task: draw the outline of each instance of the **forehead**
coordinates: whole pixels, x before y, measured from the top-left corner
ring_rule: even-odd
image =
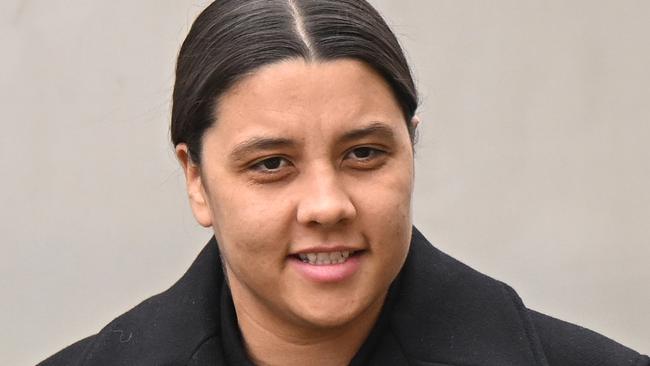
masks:
[[[387,82],[369,66],[360,61],[345,59],[323,62],[310,62],[303,59],[292,59],[263,67],[238,82],[220,98],[216,112],[215,132],[227,134],[234,139],[246,134],[263,130],[276,133],[298,133],[308,130],[317,130],[323,133],[328,133],[373,121],[405,125],[402,112]]]

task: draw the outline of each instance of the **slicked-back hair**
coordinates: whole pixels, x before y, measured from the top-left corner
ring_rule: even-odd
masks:
[[[171,138],[174,146],[183,143],[187,144],[191,160],[196,164],[200,164],[203,133],[216,121],[219,99],[234,83],[265,65],[291,59],[301,58],[311,62],[322,62],[346,58],[360,60],[370,66],[386,80],[403,112],[410,136],[414,139],[414,129],[410,122],[418,107],[418,97],[409,66],[395,36],[377,11],[364,0],[217,0],[207,7],[195,20],[179,52],[173,98],[171,125]]]

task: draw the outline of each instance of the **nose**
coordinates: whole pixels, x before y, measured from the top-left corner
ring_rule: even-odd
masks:
[[[308,177],[302,177],[305,181],[301,188],[301,198],[297,210],[297,219],[299,223],[306,225],[312,225],[333,226],[340,223],[354,219],[358,213],[349,195],[345,190],[341,178],[336,176],[336,172],[331,169],[324,169]]]

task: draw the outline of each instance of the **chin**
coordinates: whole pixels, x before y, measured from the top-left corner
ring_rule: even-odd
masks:
[[[348,312],[342,313],[339,311],[333,310],[335,311],[324,311],[316,313],[310,312],[307,314],[300,314],[301,319],[304,323],[306,327],[316,330],[339,328],[353,322],[359,317],[360,312]]]
[[[295,313],[299,319],[300,318],[307,328],[318,329],[325,329],[340,328],[357,321],[361,321],[364,315],[376,314],[369,310],[378,304],[380,309],[384,296],[380,296],[374,301],[367,299],[363,301],[357,299],[353,300],[347,299],[340,297],[343,301],[328,301],[328,299],[317,298],[310,302],[301,304]],[[334,296],[344,296],[340,295],[328,294],[329,300]]]

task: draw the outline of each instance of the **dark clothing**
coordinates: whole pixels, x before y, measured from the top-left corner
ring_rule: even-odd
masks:
[[[477,272],[434,248],[415,228],[406,264],[392,285],[378,321],[350,365],[432,366],[650,366],[650,359],[599,334],[527,309],[509,286]],[[43,362],[38,366],[171,365],[220,365],[239,366],[252,365],[245,353],[236,319],[230,292],[224,280],[217,244],[213,237],[184,276],[168,290],[145,301],[112,322],[97,334],[76,343]]]

